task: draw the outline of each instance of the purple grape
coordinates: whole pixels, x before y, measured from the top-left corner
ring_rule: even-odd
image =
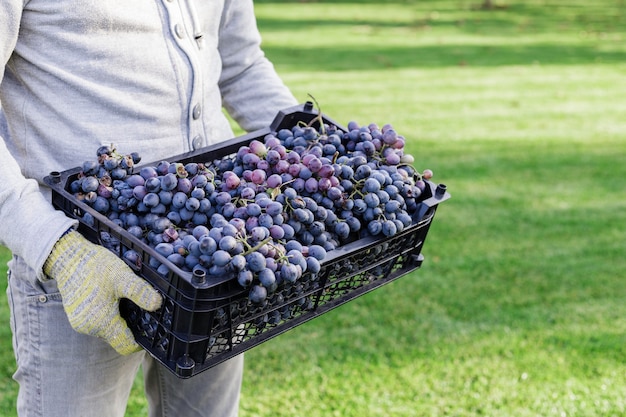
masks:
[[[239,254],[232,256],[230,263],[231,266],[237,271],[243,271],[246,265],[246,260],[244,256]]]
[[[272,226],[274,225],[273,218],[273,217],[266,213],[263,213],[259,215],[258,220],[259,225],[268,229]]]
[[[368,193],[370,194],[366,194],[363,198],[363,201],[366,203],[367,207],[373,208],[378,206],[380,204],[380,200],[377,194],[372,193]]]
[[[249,203],[246,207],[246,212],[249,216],[254,217],[258,216],[262,213],[262,209],[261,208],[257,203]]]
[[[256,190],[251,187],[242,187],[240,193],[240,197],[245,200],[250,200],[254,198],[256,194]]]
[[[278,240],[285,238],[285,229],[281,226],[283,225],[271,225],[269,229],[270,235],[273,239]]]
[[[271,201],[265,208],[265,212],[271,216],[275,216],[283,212],[283,205],[277,201]]]
[[[140,267],[142,262],[141,261],[141,257],[137,251],[132,249],[131,249],[124,251],[123,257],[129,264],[136,267]]]
[[[376,192],[376,196],[377,196],[379,201],[379,205],[384,205],[391,200],[390,199],[389,195],[385,192],[386,191],[380,190]]]
[[[100,183],[96,191],[97,195],[104,198],[108,200],[112,198],[114,189],[113,188],[109,186],[105,186],[104,184]]]
[[[155,167],[159,176],[163,176],[169,173],[169,168],[170,162],[164,160],[157,163],[156,167]]]
[[[137,186],[143,186],[145,183],[145,179],[139,175],[138,174],[134,174],[129,176],[125,178],[125,182],[132,188],[136,187]]]
[[[152,223],[151,227],[153,231],[157,233],[161,233],[166,229],[172,225],[171,221],[165,217],[156,216],[156,217]]]
[[[276,165],[281,159],[281,155],[278,151],[274,149],[271,149],[267,151],[267,153],[265,157],[267,161],[270,165]]]
[[[172,206],[176,209],[181,209],[185,207],[188,198],[186,194],[182,192],[179,191],[174,194],[172,198]]]
[[[187,198],[187,199],[185,203],[185,208],[190,211],[194,212],[198,210],[200,206],[200,202],[197,198],[191,197]]]
[[[336,223],[334,231],[341,239],[345,239],[349,237],[350,231],[350,226],[346,223],[348,222],[340,222]]]
[[[305,163],[310,170],[314,173],[318,173],[321,169],[323,165],[322,161],[318,158],[316,157],[312,157],[308,162],[308,164]]]
[[[82,173],[87,176],[89,176],[96,175],[100,167],[97,161],[85,161],[82,165]]]
[[[379,235],[382,231],[382,225],[381,221],[373,220],[369,223],[368,224],[367,229],[370,234],[374,236]]]
[[[191,181],[187,178],[186,177],[182,178],[178,178],[178,181],[176,189],[177,190],[186,194],[189,194],[193,188]]]
[[[84,193],[95,192],[97,191],[100,184],[97,178],[90,176],[91,177],[86,177],[82,180],[81,187],[81,188]]]
[[[192,182],[192,186],[196,188],[205,189],[209,181],[208,180],[207,176],[201,173],[199,174],[194,176],[191,181]]]
[[[230,236],[223,236],[223,237],[218,243],[218,247],[222,250],[229,252],[230,252],[236,247],[237,243],[236,239],[234,237]]]
[[[180,224],[182,221],[180,214],[176,211],[169,211],[166,216],[173,224]]]
[[[237,218],[232,218],[229,222],[229,224],[233,226],[236,232],[236,234],[239,234],[245,231],[245,221],[241,219]]]
[[[316,178],[310,177],[305,181],[304,188],[308,193],[313,193],[317,191],[319,186],[318,180]]]
[[[326,178],[322,177],[324,178],[320,178],[318,182],[318,187],[317,187],[320,191],[325,192],[329,190],[332,186],[332,182],[331,182],[330,178]]]
[[[303,179],[306,180],[307,180],[313,176],[313,172],[306,166],[302,165],[300,165],[300,170],[298,176]]]
[[[150,208],[155,207],[160,203],[160,200],[158,195],[154,193],[149,193],[145,194],[142,200],[143,204]],[[139,198],[139,195],[135,197]],[[135,189],[137,188],[139,187],[135,187]]]
[[[346,223],[349,227],[351,232],[358,232],[362,227],[361,221],[356,217],[355,216],[351,216],[351,217],[346,218]],[[410,215],[409,218],[410,220]]]
[[[267,289],[264,287],[260,285],[253,285],[250,290],[249,294],[249,298],[252,303],[259,304],[264,302],[267,298]]]
[[[205,198],[206,197],[206,193],[204,189],[196,187],[197,188],[193,188],[190,194],[190,196],[199,200],[201,200]]]
[[[264,227],[256,226],[258,227],[253,227],[250,231],[249,236],[252,241],[260,242],[261,241],[267,238],[270,234],[268,229]]]
[[[310,245],[308,251],[309,256],[321,261],[321,260],[325,259],[327,253],[325,249],[321,246],[317,245]]]
[[[286,282],[290,283],[294,283],[300,278],[300,274],[296,265],[289,263],[284,263],[280,268],[280,275],[282,279]]]
[[[376,191],[380,190],[381,186],[381,184],[377,179],[373,178],[367,178],[364,183],[363,188],[364,191],[368,193],[376,192]]]
[[[245,288],[249,287],[252,283],[254,278],[254,276],[252,272],[248,270],[242,270],[238,273],[237,278],[238,284]]]
[[[216,251],[218,246],[216,240],[206,234],[199,239],[199,249],[201,253],[208,255],[212,255]]]
[[[264,143],[258,140],[252,140],[248,146],[251,152],[256,155],[260,157],[266,155],[268,151],[267,148]]]
[[[166,257],[174,253],[174,249],[172,244],[170,243],[163,242],[158,244],[155,247],[156,252]]]
[[[282,177],[278,174],[271,174],[267,179],[266,183],[269,188],[279,188],[282,184]]]
[[[105,214],[109,211],[110,207],[109,201],[105,198],[101,196],[96,196],[95,200],[92,204],[92,207],[97,211],[101,213]]]
[[[229,223],[224,223],[221,227],[221,232],[223,236],[225,236],[236,237],[238,234],[240,230],[235,224],[234,222],[227,222]],[[236,219],[231,219],[234,220],[238,220]]]
[[[319,260],[313,257],[307,257],[306,259],[307,265],[307,269],[310,273],[314,275],[319,273],[321,269],[321,265]]]
[[[262,170],[264,169],[257,168],[252,171],[251,177],[251,181],[255,184],[259,185],[264,183],[267,177],[266,171]]]
[[[274,172],[280,174],[285,174],[290,173],[288,169],[292,166],[285,160],[279,160],[274,167]]]
[[[218,249],[213,253],[212,258],[213,264],[221,267],[225,266],[229,263],[231,259],[231,255],[226,251],[221,249]]]
[[[169,207],[172,203],[172,199],[174,198],[174,193],[173,195],[171,191],[165,191],[161,190],[160,192],[159,190],[159,200],[164,204]]]
[[[237,209],[237,208],[234,204],[229,202],[224,205],[221,210],[221,214],[225,216],[226,217],[230,218],[234,216]]]
[[[149,193],[144,185],[137,185],[139,186],[135,186],[132,190],[132,196],[138,200],[143,200],[143,198]]]
[[[140,175],[146,180],[150,178],[155,178],[159,175],[155,167],[149,166],[145,166],[140,169],[139,174]]]
[[[266,267],[266,259],[261,253],[257,252],[250,252],[246,257],[248,267],[251,271],[255,272],[259,272]]]
[[[259,169],[263,171],[269,171],[270,169],[270,164],[267,160],[263,159],[261,159],[256,165],[257,169]]]
[[[231,196],[229,193],[225,192],[221,192],[217,194],[215,198],[216,203],[219,204],[223,205],[230,202],[232,197]]]
[[[391,165],[395,165],[399,164],[401,160],[401,156],[396,153],[389,153],[385,156],[385,160],[387,164]]]
[[[306,259],[302,251],[295,250],[291,250],[287,252],[287,256],[291,264],[297,265],[299,266],[301,271],[305,271],[306,269]]]
[[[288,240],[289,241],[295,237],[295,232],[294,228],[290,224],[284,223],[279,226],[283,229],[284,233],[284,239]]]
[[[231,171],[226,171],[223,175],[224,184],[225,184],[228,189],[233,190],[237,188],[241,183],[241,179],[238,175]]]
[[[275,272],[268,268],[265,268],[258,272],[258,277],[260,284],[268,290],[268,292],[274,292],[277,288]]]
[[[381,229],[383,234],[388,237],[393,236],[397,233],[397,227],[395,223],[391,220],[387,220],[382,223],[382,227]]]

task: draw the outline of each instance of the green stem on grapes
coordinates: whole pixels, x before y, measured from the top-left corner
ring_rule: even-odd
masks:
[[[245,248],[246,253],[253,247],[248,243],[246,238],[245,235],[240,235],[238,239],[237,240],[243,244]]]
[[[281,187],[287,185],[296,181],[296,178],[292,178],[291,180],[286,181],[281,184]]]
[[[318,111],[318,115],[314,118],[311,121],[308,125],[308,126],[312,126],[312,125],[316,120],[319,122],[320,126],[320,131],[322,135],[326,134],[321,108],[318,103],[314,96],[312,96],[309,92],[308,96],[313,100]]]
[[[243,255],[244,256],[256,251],[266,244],[270,242],[272,238],[270,237],[267,238],[261,241],[256,245],[252,247],[248,244],[249,249],[244,252]]]
[[[359,189],[355,187],[352,193],[349,194],[349,198],[352,199],[353,199],[355,195],[357,195],[361,197],[361,198],[364,197],[365,193],[362,192],[361,189]]]
[[[233,204],[234,204],[240,207],[243,207],[250,203],[255,201],[251,199],[246,199],[239,197],[235,197],[233,200]]]
[[[282,249],[278,246],[271,242],[269,242],[268,245],[275,249],[279,255],[278,259],[286,259],[284,250]]]

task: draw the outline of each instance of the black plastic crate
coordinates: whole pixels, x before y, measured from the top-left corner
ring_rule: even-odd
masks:
[[[189,378],[355,298],[419,268],[423,262],[422,248],[439,203],[450,197],[444,186],[427,181],[413,225],[391,238],[371,237],[355,240],[329,252],[321,264],[321,271],[314,276],[307,272],[294,284],[283,283],[262,305],[250,303],[248,292],[233,279],[227,277],[209,280],[180,269],[150,247],[84,203],[76,199],[69,191],[69,184],[79,175],[80,167],[60,173],[53,173],[45,179],[52,190],[52,204],[70,216],[80,220],[79,231],[93,242],[103,244],[102,236],[109,236],[120,241],[118,257],[127,249],[133,249],[141,255],[140,261],[130,266],[164,295],[164,305],[156,312],[146,312],[127,300],[122,300],[120,310],[140,345],[178,377]],[[240,147],[273,132],[302,123],[319,126],[320,119],[327,124],[340,125],[315,111],[310,103],[281,111],[269,127],[196,151],[168,158],[177,162],[205,162],[235,154]],[[157,272],[149,263],[151,256],[168,266],[169,273],[165,276]],[[89,214],[92,221],[84,221],[85,214]]]

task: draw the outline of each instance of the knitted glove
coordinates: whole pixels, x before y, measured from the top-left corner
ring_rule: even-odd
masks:
[[[136,342],[124,319],[119,314],[119,298],[128,298],[144,310],[153,311],[160,307],[162,299],[158,292],[148,283],[132,271],[125,263],[106,248],[91,243],[78,232],[71,231],[59,239],[45,263],[43,269],[44,273],[51,278],[56,280],[66,314],[72,327],[78,332],[103,338],[120,354],[125,355],[140,350],[140,346]]]

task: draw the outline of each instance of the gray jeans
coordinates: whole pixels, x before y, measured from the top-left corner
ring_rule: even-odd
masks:
[[[131,387],[141,365],[143,370],[150,417],[232,417],[237,415],[243,368],[243,354],[188,379],[179,379],[144,351],[121,357],[107,344],[100,339],[75,332],[70,326],[62,306],[61,298],[54,282],[42,283],[36,279],[34,272],[16,257],[9,264],[9,276],[7,293],[11,311],[11,325],[17,368],[13,378],[20,384],[17,402],[18,416],[26,417],[124,417]]]

